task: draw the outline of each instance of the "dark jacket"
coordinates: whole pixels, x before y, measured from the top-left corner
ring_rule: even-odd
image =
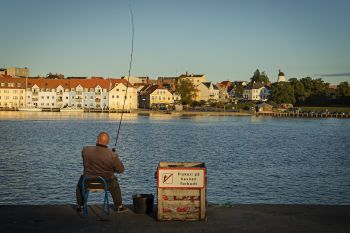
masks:
[[[105,146],[101,145],[95,146],[87,146],[83,148],[82,153],[83,162],[84,170],[83,175],[89,177],[94,177],[101,176],[106,178],[110,178],[114,177],[114,173],[123,173],[125,169],[123,163],[119,159],[118,155],[109,149]]]

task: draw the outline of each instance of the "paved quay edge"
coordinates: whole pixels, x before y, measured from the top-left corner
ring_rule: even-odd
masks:
[[[117,213],[112,210],[110,215],[101,221],[100,216],[101,205],[89,205],[89,213],[87,217],[83,217],[81,213],[76,212],[75,205],[68,205],[0,205],[0,227],[2,233],[13,232],[115,232],[159,232],[235,232],[239,233],[254,232],[342,232],[350,232],[350,205],[266,205],[262,204],[256,205],[233,205],[228,207],[216,205],[212,205],[208,207],[206,221],[185,222],[179,221],[161,222],[155,220],[155,212],[150,215],[134,213],[132,206],[128,206],[129,210],[124,213]]]

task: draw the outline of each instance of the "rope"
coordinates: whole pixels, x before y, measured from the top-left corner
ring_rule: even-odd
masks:
[[[133,13],[131,5],[129,3],[130,14],[131,16],[132,32],[131,49],[129,66],[127,83],[126,88],[126,92],[124,98],[123,106],[121,115],[117,131],[116,139],[114,147],[115,146],[116,148],[117,144],[120,130],[123,117],[125,105],[126,100],[128,91],[130,75],[131,75],[131,71],[133,58],[134,42],[134,24]]]

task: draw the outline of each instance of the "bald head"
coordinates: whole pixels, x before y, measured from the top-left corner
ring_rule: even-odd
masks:
[[[97,139],[97,143],[103,145],[107,146],[109,142],[109,137],[108,133],[104,132],[102,132],[100,133],[99,134]]]

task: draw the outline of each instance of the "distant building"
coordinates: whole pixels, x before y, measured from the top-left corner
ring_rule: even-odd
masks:
[[[206,78],[204,74],[193,74],[193,73],[191,74],[187,72],[184,74],[182,74],[178,77],[181,79],[188,79],[195,85],[193,86],[197,86],[201,83],[205,82],[206,80]]]
[[[108,108],[108,89],[111,83],[107,80],[98,80],[90,79],[86,80],[82,79],[44,79],[41,78],[37,79],[28,79],[26,95],[27,98],[26,107],[33,108],[71,108],[75,109],[104,108]]]
[[[76,76],[78,77],[71,76],[66,78],[67,79],[86,79],[89,77],[84,77]]]
[[[175,88],[176,83],[179,78],[180,77],[158,77],[157,81],[157,85],[167,88],[169,90],[175,90],[176,86]]]
[[[122,76],[121,79],[125,79],[125,80],[129,81],[129,83],[133,85],[134,84],[136,83],[149,84],[149,77],[145,76],[146,77],[139,77],[133,76],[127,77],[129,76]]]
[[[243,94],[243,98],[247,100],[254,101],[266,101],[271,91],[262,83],[249,83],[244,89]]]
[[[280,70],[279,71],[278,78],[277,82],[286,82],[285,74]]]
[[[0,68],[0,75],[7,75],[7,70],[4,68]]]
[[[262,104],[257,105],[257,111],[260,112],[272,112],[273,108],[273,106],[264,102],[265,103],[260,103]]]
[[[222,101],[226,102],[227,101],[230,99],[230,93],[228,92],[232,91],[233,87],[233,83],[231,81],[227,80],[228,81],[222,81],[222,82],[217,84],[217,86],[219,90],[219,100]]]
[[[173,95],[168,89],[159,87],[158,85],[147,85],[140,91],[139,98],[139,107],[144,108],[153,108],[151,109],[157,108],[155,109],[163,108],[167,108],[172,107],[174,103],[173,96]]]
[[[247,86],[249,82],[245,81],[234,81],[234,83],[233,81],[234,85],[236,85]]]
[[[109,96],[109,109],[114,110],[122,110],[124,107],[124,110],[128,110],[137,109],[138,107],[138,99],[137,90],[132,84],[128,83],[126,79],[109,79],[111,83],[111,86],[108,94]]]
[[[219,89],[216,85],[211,82],[202,82],[204,83],[200,83],[197,87],[198,92],[197,97],[197,101],[202,101],[200,100],[207,101],[218,101],[219,99]]]
[[[26,80],[24,79],[14,78],[7,76],[4,76],[0,77],[0,108],[19,109],[17,108],[24,107],[25,105],[25,90]]]
[[[30,73],[28,68],[27,67],[23,68],[12,67],[8,67],[6,70],[6,74],[12,76],[22,77],[26,78],[30,76],[29,75]]]

